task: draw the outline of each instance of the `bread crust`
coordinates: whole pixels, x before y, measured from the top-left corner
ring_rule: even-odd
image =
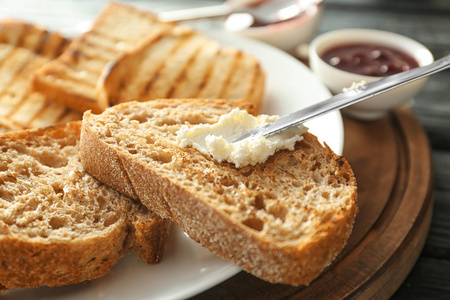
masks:
[[[328,266],[342,249],[351,232],[356,212],[356,205],[352,206],[349,212],[322,225],[313,240],[300,246],[278,247],[273,242],[262,239],[253,231],[241,224],[236,224],[214,207],[208,206],[201,197],[160,176],[128,155],[119,154],[130,179],[134,186],[140,201],[163,217],[171,220],[178,225],[194,240],[218,256],[231,261],[238,266],[256,276],[273,283],[282,283],[296,286],[309,283],[320,274],[324,267]],[[342,167],[343,172],[352,172],[346,162]],[[356,198],[356,190],[352,196]]]
[[[137,257],[142,260],[150,264],[154,264],[158,263],[162,260],[168,239],[171,222],[156,215],[152,218],[140,219],[133,221],[132,231],[127,238],[133,242],[132,247]]]
[[[88,165],[91,170],[98,170],[92,174],[96,173],[95,177],[102,182],[108,182],[108,186],[114,186],[116,190],[134,199],[139,199],[125,169],[122,161],[120,157],[115,155],[115,153],[112,148],[107,147],[97,139],[89,129],[82,127],[82,132],[80,138],[81,143],[88,144],[89,150],[84,151],[80,151],[80,156],[84,167]],[[108,157],[108,167],[105,169],[104,161],[104,157]],[[92,154],[88,153],[92,150]]]
[[[5,237],[0,238],[0,256],[2,260],[0,266],[0,281],[5,286],[11,288],[37,287],[42,285],[57,286],[77,283],[87,280],[95,279],[108,273],[110,269],[128,250],[123,247],[126,237],[125,221],[122,226],[115,228],[102,236],[63,242],[30,241]]]
[[[69,108],[74,111],[81,113],[87,110],[91,110],[100,113],[108,106],[102,105],[88,96],[88,93],[83,93],[82,90],[77,87],[73,88],[65,88],[63,85],[57,86],[58,79],[56,74],[57,72],[51,67],[56,64],[56,68],[60,67],[53,61],[45,65],[33,74],[32,79],[30,83],[33,90],[43,94],[47,98]]]
[[[319,275],[322,270],[332,262],[343,248],[351,232],[357,208],[356,203],[356,181],[350,166],[345,159],[333,153],[329,147],[320,145],[316,137],[309,133],[304,134],[304,140],[297,144],[296,149],[306,161],[315,151],[329,163],[326,172],[334,172],[334,176],[342,179],[349,188],[347,205],[335,212],[335,216],[327,219],[319,225],[313,235],[305,237],[305,243],[288,245],[277,243],[261,235],[258,231],[233,220],[219,209],[209,204],[205,196],[194,188],[185,187],[156,171],[143,161],[126,151],[106,143],[102,139],[92,128],[90,123],[95,116],[85,114],[82,128],[81,141],[82,162],[86,170],[106,184],[120,191],[125,188],[133,189],[138,199],[146,206],[164,218],[168,218],[177,224],[193,239],[218,256],[231,261],[243,269],[269,282],[288,284],[296,286],[308,284]],[[274,156],[280,161],[291,155],[290,151],[281,151]],[[122,163],[121,167],[110,168],[109,161]],[[117,178],[126,178],[130,180],[126,185],[117,182]],[[273,161],[262,164],[261,170],[266,165],[278,163]],[[237,170],[229,166],[228,171],[232,174]],[[103,161],[103,163],[90,164],[91,161]],[[302,161],[297,161],[300,169]],[[115,108],[118,112],[121,108]]]

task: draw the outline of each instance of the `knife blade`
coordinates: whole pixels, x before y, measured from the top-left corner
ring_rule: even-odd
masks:
[[[385,77],[379,80],[367,83],[359,87],[336,95],[330,98],[281,117],[275,121],[263,127],[256,128],[231,141],[232,144],[257,134],[262,134],[265,138],[292,127],[297,126],[311,119],[325,114],[331,111],[344,108],[406,84],[424,77],[428,76],[446,69],[450,67],[450,55],[448,55],[426,66],[416,68],[396,74]]]

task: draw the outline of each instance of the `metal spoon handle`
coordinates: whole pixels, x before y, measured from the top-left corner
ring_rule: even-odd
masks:
[[[158,13],[158,18],[163,21],[170,22],[180,21],[187,20],[193,20],[205,18],[210,18],[217,17],[226,16],[232,13],[233,9],[231,5],[225,4],[210,6],[205,7],[193,8],[178,10],[164,12]]]
[[[357,89],[347,91],[334,96],[328,99],[279,118],[278,120],[263,127],[252,130],[240,137],[233,140],[232,142],[236,142],[244,139],[252,135],[261,133],[265,136],[269,136],[284,130],[298,125],[313,118],[327,113],[334,110],[344,108],[351,105],[388,91],[408,83],[430,75],[450,67],[450,54],[426,66],[413,69],[393,75],[384,78],[364,85]]]

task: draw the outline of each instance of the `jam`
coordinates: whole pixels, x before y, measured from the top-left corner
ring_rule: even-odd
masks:
[[[326,50],[322,56],[322,59],[327,63],[341,70],[362,75],[382,77],[398,73],[419,67],[418,62],[410,55],[402,51],[392,48],[380,45],[368,44],[345,44]]]

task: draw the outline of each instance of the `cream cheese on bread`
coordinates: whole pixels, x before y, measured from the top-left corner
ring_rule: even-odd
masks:
[[[296,142],[302,140],[302,134],[307,132],[308,128],[303,125],[298,126],[267,138],[261,134],[252,136],[251,137],[235,143],[229,143],[234,139],[255,128],[264,126],[278,119],[278,116],[262,115],[254,116],[243,110],[236,108],[229,113],[220,117],[219,121],[214,124],[200,124],[192,127],[182,126],[177,135],[181,147],[191,146],[205,154],[209,154],[216,160],[220,162],[225,161],[232,163],[239,167],[261,163],[265,161],[278,150],[285,149],[293,150]]]

